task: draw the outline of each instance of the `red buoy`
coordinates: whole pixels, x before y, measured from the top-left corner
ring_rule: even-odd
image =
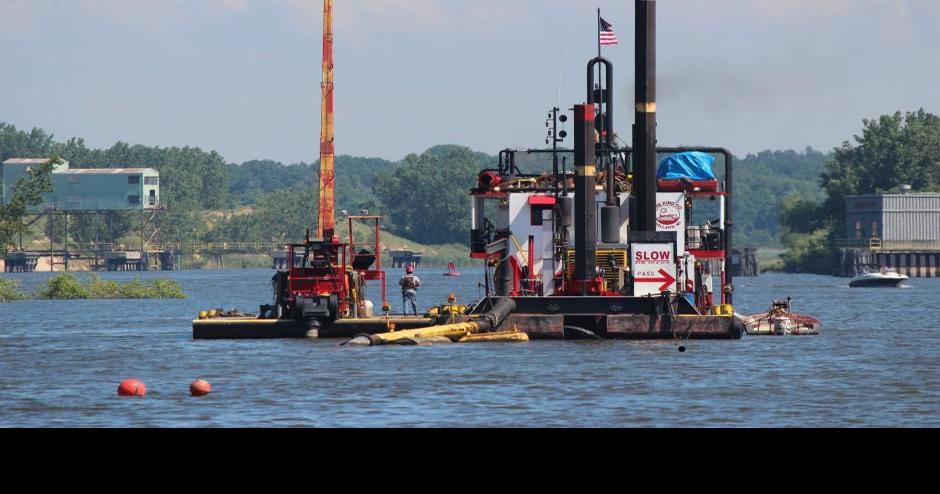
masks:
[[[146,386],[140,380],[134,379],[128,379],[121,383],[118,389],[118,395],[125,397],[142,397],[146,396]]]
[[[211,384],[206,381],[202,380],[197,380],[191,384],[190,389],[192,396],[197,397],[201,397],[209,395],[211,392]]]

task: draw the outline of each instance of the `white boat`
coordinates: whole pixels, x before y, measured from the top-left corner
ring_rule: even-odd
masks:
[[[899,273],[893,269],[884,269],[879,272],[865,273],[858,276],[851,281],[849,286],[853,288],[874,287],[899,287],[903,282],[909,280],[908,276]]]

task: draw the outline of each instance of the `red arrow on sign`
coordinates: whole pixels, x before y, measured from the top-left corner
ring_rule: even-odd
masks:
[[[664,283],[659,289],[660,292],[669,290],[676,280],[671,274],[664,270],[660,268],[659,273],[663,276],[660,278],[637,278],[635,281],[639,283]]]

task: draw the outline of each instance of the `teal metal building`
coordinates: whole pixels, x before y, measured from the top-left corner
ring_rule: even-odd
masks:
[[[94,212],[143,211],[161,209],[159,173],[154,169],[133,168],[71,169],[67,162],[56,167],[53,173],[54,191],[44,195],[44,202],[30,210],[34,212],[54,211],[59,212]],[[49,159],[10,159],[2,163],[2,183],[0,200],[5,204],[12,192],[12,187],[20,180],[27,177],[33,167],[39,166]]]

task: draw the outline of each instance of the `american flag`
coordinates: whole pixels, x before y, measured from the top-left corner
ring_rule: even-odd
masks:
[[[599,39],[601,45],[615,45],[619,43],[619,42],[613,30],[614,26],[606,21],[602,18],[600,18],[600,30]]]

